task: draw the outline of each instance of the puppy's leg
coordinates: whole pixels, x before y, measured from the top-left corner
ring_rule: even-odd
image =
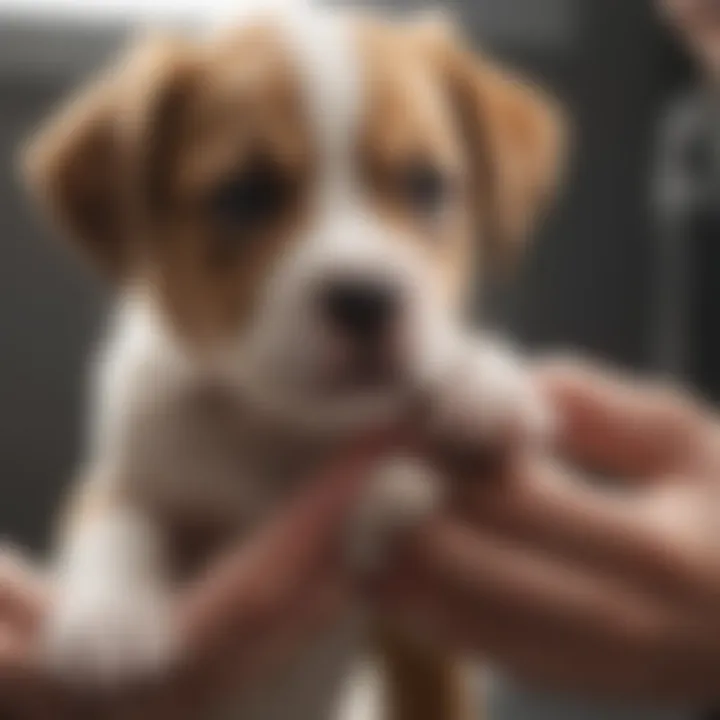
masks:
[[[420,635],[416,637],[403,629],[376,619],[369,633],[375,664],[365,664],[353,678],[352,693],[348,698],[342,720],[376,720],[381,717],[390,720],[461,720],[473,718],[475,703],[470,694],[466,667],[457,658],[451,658]],[[375,472],[368,492],[356,518],[351,539],[351,560],[356,571],[367,577],[384,570],[395,546],[439,509],[443,502],[443,486],[440,477],[426,464],[411,456],[398,456],[382,463]]]
[[[397,456],[382,462],[375,470],[367,491],[356,513],[351,529],[349,552],[351,567],[360,574],[365,575],[381,571],[393,544],[418,526],[439,508],[443,500],[442,485],[432,469],[417,459],[409,456]]]
[[[552,409],[520,357],[509,348],[498,341],[473,339],[461,345],[442,375],[436,379],[430,390],[430,421],[432,434],[451,447],[467,451],[541,445],[550,441],[554,434],[557,420]]]
[[[120,498],[98,476],[84,487],[73,505],[57,568],[57,596],[49,616],[46,637],[47,660],[51,669],[63,679],[83,685],[108,686],[160,673],[172,658],[173,637],[163,541],[160,529],[141,509]]]

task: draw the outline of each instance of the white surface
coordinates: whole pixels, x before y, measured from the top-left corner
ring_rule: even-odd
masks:
[[[11,16],[41,19],[46,18],[60,18],[78,21],[99,21],[104,22],[120,20],[195,19],[215,21],[237,16],[248,10],[256,10],[260,7],[279,6],[301,3],[305,0],[0,0],[0,12]]]
[[[0,26],[4,16],[33,20],[67,21],[83,24],[107,24],[120,21],[133,23],[178,21],[217,24],[267,6],[289,7],[304,4],[353,4],[412,8],[443,7],[459,14],[466,22],[470,23],[481,40],[494,40],[550,48],[554,51],[564,50],[576,35],[578,27],[577,6],[570,0],[0,0]]]

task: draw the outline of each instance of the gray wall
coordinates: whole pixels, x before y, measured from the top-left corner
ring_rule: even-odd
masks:
[[[3,501],[0,505],[0,534],[39,546],[44,539],[52,509],[57,505],[58,494],[77,456],[83,389],[83,368],[86,351],[99,324],[102,303],[99,289],[45,233],[31,213],[12,173],[16,142],[26,134],[30,125],[44,112],[56,89],[42,84],[11,85],[6,82],[0,83],[0,471]]]

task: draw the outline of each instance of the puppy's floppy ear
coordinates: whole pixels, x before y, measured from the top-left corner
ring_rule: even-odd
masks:
[[[477,67],[462,89],[466,98],[466,111],[471,119],[470,140],[474,142],[476,167],[483,171],[490,189],[489,221],[487,231],[492,253],[501,263],[513,259],[524,241],[554,197],[565,165],[565,122],[560,111],[551,99],[536,87],[522,82],[485,63]]]
[[[119,281],[130,272],[135,248],[138,214],[152,169],[150,163],[159,160],[153,144],[165,140],[160,125],[167,123],[177,100],[178,91],[189,72],[188,51],[184,43],[173,39],[153,38],[138,42],[118,64],[71,99],[34,135],[22,150],[20,161],[28,188],[65,232],[106,276]]]
[[[558,185],[565,165],[567,136],[565,119],[556,102],[533,84],[522,80],[469,50],[455,32],[450,21],[441,16],[423,20],[416,25],[415,31],[438,64],[447,86],[469,148],[475,174],[475,196],[478,209],[478,218],[491,258],[503,265],[514,259],[540,213],[551,200]]]
[[[115,275],[124,263],[122,215],[120,209],[120,158],[114,123],[117,98],[114,78],[108,77],[98,81],[59,111],[23,148],[20,160],[25,181],[31,193],[52,215],[55,222],[106,272]]]

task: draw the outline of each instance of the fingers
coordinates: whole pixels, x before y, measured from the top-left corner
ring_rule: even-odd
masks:
[[[289,658],[312,637],[329,625],[347,603],[347,587],[338,584],[334,579],[323,579],[296,595],[292,608],[286,608],[282,616],[264,619],[263,623],[246,626],[242,637],[226,637],[224,647],[218,647],[211,656],[199,658],[200,662],[185,666],[182,673],[166,688],[160,702],[166,698],[187,708],[201,710],[205,702],[227,689],[249,688]]]
[[[347,589],[332,580],[319,580],[317,585],[296,599],[292,612],[286,612],[284,618],[276,618],[272,624],[262,628],[256,628],[247,639],[244,647],[231,648],[226,659],[218,665],[218,672],[224,673],[229,684],[233,687],[243,686],[248,687],[261,680],[269,671],[286,662],[310,638],[320,630],[328,626],[347,601]]]
[[[561,562],[576,564],[629,581],[637,586],[651,587],[658,594],[687,590],[706,575],[702,567],[694,567],[692,553],[668,531],[667,523],[659,522],[656,510],[656,493],[651,489],[634,495],[614,493],[584,482],[557,463],[532,459],[517,463],[499,483],[480,483],[464,488],[461,500],[464,515],[477,528],[487,529],[524,546],[554,556]]]
[[[288,615],[265,633],[256,632],[257,644],[255,653],[235,652],[234,661],[230,666],[235,668],[234,683],[241,677],[246,686],[250,686],[276,665],[280,665],[290,657],[320,630],[326,629],[348,605],[348,587],[338,583],[333,579],[320,581],[307,593],[295,603],[294,613]]]
[[[43,610],[46,597],[46,589],[39,575],[34,573],[17,551],[8,547],[0,549],[0,686],[5,695],[17,695],[23,693],[29,682],[36,679],[37,673],[32,646],[33,633],[37,626]]]
[[[32,675],[36,669],[26,639],[17,633],[14,628],[7,624],[3,624],[0,628],[0,684],[4,686],[18,682]]]
[[[538,369],[538,378],[556,404],[563,427],[565,449],[583,462],[603,470],[639,477],[669,472],[681,468],[696,452],[709,423],[701,410],[690,398],[662,387],[650,385],[584,364],[552,363]]]
[[[219,646],[227,636],[241,637],[248,629],[266,626],[293,610],[293,606],[302,590],[314,582],[340,552],[348,515],[354,506],[354,501],[361,489],[371,463],[384,451],[398,442],[394,436],[372,437],[329,466],[306,493],[249,543],[245,543],[214,566],[206,579],[190,593],[181,611],[183,625],[186,629],[188,649],[195,653],[212,652],[213,646]]]
[[[0,627],[0,718],[17,718],[21,720],[69,720],[84,717],[61,689],[53,684],[40,669],[31,644],[26,634],[18,633],[15,628],[6,624]]]
[[[408,623],[418,636],[427,637],[471,655],[485,655],[525,681],[541,683],[545,689],[608,693],[615,697],[685,700],[706,696],[716,685],[717,650],[714,645],[710,658],[697,653],[683,631],[687,621],[685,613],[648,593],[642,593],[598,575],[513,546],[496,536],[476,533],[448,522],[437,522],[404,557],[396,575],[379,588],[380,604],[397,623]]]
[[[489,625],[508,628],[514,632],[542,634],[557,641],[565,636],[583,640],[597,647],[610,640],[614,642],[652,626],[655,608],[652,601],[643,595],[598,574],[585,573],[580,568],[516,546],[495,535],[480,533],[456,523],[439,520],[419,538],[404,560],[404,567],[409,577],[415,576],[419,581],[413,590],[429,597],[435,592],[451,615],[462,608]]]
[[[44,608],[48,592],[43,578],[35,571],[31,567],[17,551],[6,546],[0,549],[0,623],[7,623],[11,625],[18,631],[27,632],[34,628]]]
[[[637,704],[646,697],[656,701],[660,698],[671,697],[676,700],[679,693],[689,689],[680,685],[678,676],[658,672],[657,654],[652,652],[650,646],[632,647],[624,637],[613,647],[608,643],[588,646],[586,638],[574,638],[568,634],[556,636],[537,626],[518,625],[507,618],[481,615],[467,603],[448,606],[446,599],[429,598],[418,592],[411,595],[395,597],[391,606],[391,616],[399,623],[406,622],[409,615],[419,637],[427,636],[429,627],[440,647],[455,649],[458,653],[491,659],[493,666],[507,671],[527,687],[538,686],[545,692],[554,691],[613,697],[618,700],[625,698]]]
[[[616,692],[623,679],[614,673],[628,661],[628,677],[637,685],[640,678],[633,668],[647,668],[647,659],[659,646],[657,639],[665,636],[666,610],[649,595],[637,594],[600,576],[520,550],[494,536],[474,533],[462,526],[439,522],[418,540],[418,545],[404,559],[403,571],[381,590],[381,597],[399,619],[413,618],[415,632],[427,633],[467,651],[488,653],[495,660],[532,678],[546,682],[557,681],[567,687],[590,688],[594,682],[612,680]]]
[[[45,720],[51,718],[77,718],[79,714],[70,711],[66,698],[52,685],[38,668],[34,645],[36,631],[47,603],[48,591],[44,578],[13,548],[6,546],[0,549],[0,716],[23,718],[29,720]]]

